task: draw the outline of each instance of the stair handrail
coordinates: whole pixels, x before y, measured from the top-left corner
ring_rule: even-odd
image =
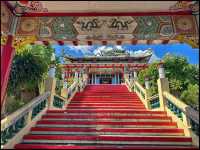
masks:
[[[1,120],[1,145],[8,144],[8,141],[15,137],[20,131],[31,123],[33,119],[38,118],[35,116],[41,115],[41,112],[45,111],[47,107],[48,102],[48,97],[50,96],[50,92],[48,91],[41,95],[32,99],[29,103],[25,105],[16,111],[7,116]]]
[[[128,88],[129,91],[132,92],[133,83],[133,79],[130,79],[127,74],[124,74],[124,79],[125,83]]]
[[[57,108],[64,109],[65,103],[67,103],[67,99],[66,98],[56,94],[54,96],[53,102],[53,106]]]
[[[68,94],[67,92],[68,97],[67,95],[68,100],[70,100],[74,94],[74,92],[75,94],[78,89],[79,82],[77,81],[79,80],[75,80],[72,84],[68,89]]]
[[[183,128],[186,136],[190,136],[193,138],[191,139],[198,140],[199,138],[199,112],[193,109],[193,108],[186,104],[184,102],[177,98],[173,95],[166,91],[165,92],[164,90],[163,95],[165,99],[165,109],[168,114],[168,115],[172,116],[173,119],[177,121],[178,126],[179,126]],[[194,141],[195,143],[195,145],[200,143]]]
[[[143,103],[147,109],[151,109],[149,107],[148,99],[147,101],[148,97],[147,89],[146,89],[136,80],[133,81],[134,89],[134,90]]]

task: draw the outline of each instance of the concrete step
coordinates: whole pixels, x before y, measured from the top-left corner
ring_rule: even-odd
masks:
[[[104,121],[108,122],[106,121],[119,122],[145,122],[143,121],[148,122],[171,122],[171,119],[149,119],[151,118],[147,119],[119,119],[111,118],[97,119],[87,118],[81,119],[83,118],[79,119],[77,119],[73,118],[75,119],[69,118],[48,118],[42,117],[42,120],[57,121]]]
[[[142,113],[100,113],[102,112],[98,113],[77,113],[61,112],[48,112],[47,115],[51,115],[58,116],[56,115],[63,116],[108,116],[106,117],[115,116],[125,116],[129,117],[136,116],[145,116],[143,115],[150,116],[154,116],[165,117],[166,115],[167,114],[151,113],[146,113],[148,114]]]
[[[109,94],[103,94],[105,93],[98,94],[94,93],[96,94],[87,94],[75,95],[74,98],[79,98],[77,99],[81,98],[85,98],[92,99],[90,98],[97,99],[102,98],[109,99],[113,99],[111,98],[116,99],[129,99],[138,100],[140,99],[136,96],[130,95],[125,94],[127,95],[121,94],[111,94],[113,95]]]
[[[40,126],[59,127],[87,127],[107,128],[113,127],[114,128],[119,128],[123,127],[130,128],[146,128],[157,127],[162,128],[160,127],[169,128],[173,128],[177,127],[176,123],[174,122],[152,122],[148,121],[138,122],[122,122],[104,121],[66,121],[56,120],[58,121],[52,120],[41,120],[37,122],[36,126]]]
[[[125,104],[121,103],[123,104],[112,103],[108,103],[104,104],[100,103],[74,103],[70,102],[72,103],[68,104],[68,106],[79,106],[94,107],[92,106],[97,107],[133,107],[131,106],[138,107],[144,107],[144,105],[143,104],[139,104],[129,103],[130,104],[123,103]]]
[[[101,101],[86,100],[78,101],[80,100],[73,100],[69,103],[72,104],[100,104],[104,105],[108,104],[106,105],[114,104],[129,105],[129,104],[132,105],[130,104],[135,105],[145,105],[140,101],[135,102],[133,101],[122,101],[124,100],[120,101],[109,101],[99,100]]]
[[[171,117],[165,116],[149,116],[147,115],[139,116],[140,115],[136,116],[138,115],[132,116],[118,116],[106,115],[108,116],[104,115],[88,115],[90,116],[86,115],[88,116],[84,115],[66,115],[68,114],[64,115],[55,115],[45,114],[41,117],[44,118],[55,118],[60,119],[58,118],[64,119],[62,118],[67,119],[131,119],[129,120],[134,119],[162,119],[160,120],[164,119],[171,120]]]
[[[85,107],[79,108],[75,107],[77,108],[70,108],[72,107],[69,108],[67,107],[68,112],[73,111],[79,112],[82,111],[87,111],[85,112],[90,111],[88,112],[93,111],[93,112],[96,111],[129,111],[133,110],[140,111],[144,111],[147,109],[143,108],[128,108],[130,109],[126,108],[89,108],[91,107],[87,108],[83,108]]]
[[[63,112],[70,113],[114,113],[129,114],[149,114],[147,113],[154,114],[166,114],[166,112],[160,111],[155,111],[139,110],[84,110],[80,111],[79,109],[79,111],[73,110],[47,110],[47,113],[65,113]]]
[[[141,136],[179,136],[183,136],[184,134],[184,133],[183,129],[163,129],[147,128],[141,129],[137,128],[133,129],[135,128],[128,129],[130,128],[105,128],[101,129],[91,128],[59,128],[41,127],[33,127],[32,126],[30,134],[47,135],[87,135],[122,135]]]
[[[142,145],[140,144],[147,145],[171,145],[192,146],[192,139],[187,137],[164,137],[160,136],[160,137],[151,136],[145,137],[147,136],[115,136],[111,135],[111,136],[106,135],[98,136],[79,136],[55,135],[26,135],[25,137],[24,135],[23,142],[26,143],[39,143],[44,144],[48,143],[61,144],[111,144],[128,145],[126,144],[133,145]]]
[[[198,150],[197,148],[190,146],[165,146],[167,145],[162,146],[158,145],[159,146],[138,146],[140,145],[135,146],[131,146],[113,145],[80,145],[72,145],[74,144],[66,145],[61,145],[43,144],[28,144],[22,143],[24,144],[17,144],[15,147],[15,149],[71,149],[69,150],[74,149],[108,149],[112,150],[115,149],[120,149],[143,150]]]
[[[127,110],[134,109],[145,109],[146,110],[144,106],[106,106],[108,107],[104,106],[73,106],[69,105],[68,104],[67,109],[102,109],[100,110],[109,109],[123,109]]]

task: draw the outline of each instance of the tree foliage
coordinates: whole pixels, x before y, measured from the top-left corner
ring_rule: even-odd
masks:
[[[51,62],[51,57],[53,50],[50,46],[38,45],[27,45],[24,47],[19,51],[17,51],[12,64],[9,82],[8,85],[8,94],[14,94],[19,98],[21,90],[25,89],[31,91],[37,90],[39,84],[42,80],[47,74],[48,68]]]
[[[198,102],[199,96],[199,85],[195,84],[196,85],[189,84],[187,90],[183,91],[183,93],[182,93],[180,98],[187,104],[192,105],[194,107],[200,106],[199,105],[199,100]]]
[[[158,73],[157,66],[157,62],[153,63],[149,66],[149,67],[145,69],[140,71],[138,75],[138,79],[140,83],[144,86],[145,84],[145,78],[148,77],[150,81],[149,80],[150,84],[150,88],[151,87],[149,91],[150,95],[153,95],[157,93],[157,85]]]
[[[197,104],[198,100],[198,94],[197,90],[199,89],[198,82],[199,84],[199,66],[197,65],[193,65],[188,63],[186,58],[181,56],[176,56],[167,54],[163,59],[166,77],[168,78],[170,87],[170,92],[177,97],[178,97],[182,100],[188,104],[192,105]],[[138,77],[139,82],[144,86],[144,81],[145,77],[149,77],[150,79],[150,85],[151,87],[149,91],[150,91],[150,95],[158,94],[157,90],[157,86],[158,72],[157,66],[158,62],[156,62],[151,64],[150,63],[149,67],[139,72]]]

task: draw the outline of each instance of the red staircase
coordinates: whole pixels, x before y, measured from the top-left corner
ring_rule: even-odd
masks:
[[[126,149],[149,150],[192,150],[198,149],[192,146],[192,139],[184,136],[183,129],[178,129],[176,123],[172,121],[171,117],[168,117],[165,112],[159,111],[150,111],[146,110],[143,104],[135,93],[130,93],[125,85],[88,85],[83,92],[76,94],[69,105],[68,105],[66,110],[48,110],[41,120],[37,122],[36,126],[31,129],[30,134],[24,136],[22,143],[16,145],[15,148],[22,149]]]

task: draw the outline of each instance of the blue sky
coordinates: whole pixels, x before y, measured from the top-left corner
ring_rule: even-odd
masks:
[[[86,46],[88,45],[79,46],[65,45],[61,46],[57,45],[53,45],[54,49],[55,47],[55,52],[57,56],[60,56],[61,54],[62,49],[64,49],[65,54],[72,55],[70,56],[77,57],[81,57],[85,56],[94,55],[97,51],[101,50],[108,49],[116,48],[125,50],[131,52],[140,51],[138,52],[143,51],[149,48],[151,48],[153,51],[153,55],[151,59],[154,60],[158,59],[162,59],[165,54],[168,53],[181,56],[185,56],[190,64],[199,64],[199,49],[194,49],[189,45],[184,43],[182,44],[176,43],[178,44],[165,44],[167,45],[159,44],[154,44],[150,45],[142,44],[133,45],[129,44],[125,44],[120,46],[112,45],[102,46],[104,45],[98,45]]]

